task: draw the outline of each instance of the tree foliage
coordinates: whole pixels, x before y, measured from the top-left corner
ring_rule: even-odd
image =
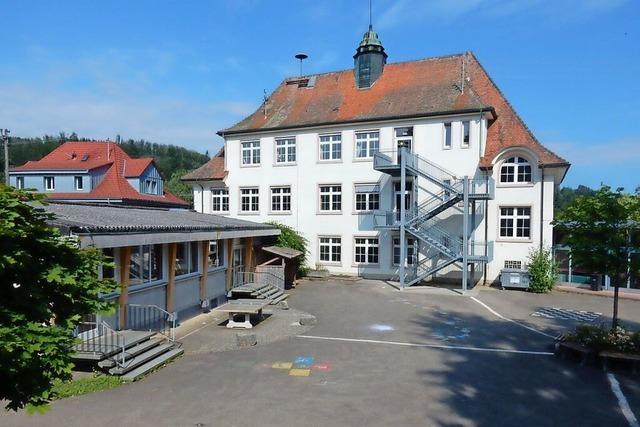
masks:
[[[97,275],[98,267],[108,263],[100,251],[96,249],[80,249],[76,242],[62,236],[46,223],[52,216],[36,206],[41,196],[20,191],[0,184],[0,319],[0,400],[8,401],[7,408],[14,410],[29,405],[39,406],[47,403],[53,397],[51,389],[57,381],[70,379],[72,366],[69,348],[76,342],[71,332],[79,322],[82,315],[109,309],[109,304],[100,299],[100,295],[117,290],[117,283],[112,280],[99,280]]]
[[[165,183],[165,188],[175,195],[191,203],[193,202],[193,192],[192,187],[188,185],[181,181],[181,177],[188,173],[188,170],[182,169],[178,169],[172,173]]]
[[[615,288],[613,322],[613,328],[617,327],[618,319],[618,293],[620,284],[625,282],[629,267],[636,270],[638,266],[629,266],[628,259],[630,247],[639,247],[638,225],[633,220],[640,217],[640,195],[625,194],[622,188],[613,191],[609,186],[603,186],[592,195],[582,195],[577,197],[558,213],[556,221],[557,227],[566,234],[566,242],[571,249],[572,256],[576,263],[585,267],[592,271],[608,275]]]
[[[552,251],[547,248],[538,248],[530,253],[528,261],[528,270],[530,277],[530,284],[528,290],[535,293],[545,293],[552,290],[557,278],[557,267],[552,255]]]

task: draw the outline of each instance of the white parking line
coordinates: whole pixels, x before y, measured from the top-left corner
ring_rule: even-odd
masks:
[[[620,387],[619,383],[613,374],[609,373],[607,375],[612,391],[616,397],[621,410],[628,423],[630,427],[640,427],[640,425]]]
[[[298,335],[297,338],[334,341],[353,342],[360,343],[379,344],[394,345],[399,346],[440,349],[459,350],[485,352],[519,354],[550,356],[555,355],[551,352],[533,351],[478,347],[460,346],[453,346],[433,344],[389,341],[365,339],[330,337],[303,335]]]
[[[536,329],[528,326],[512,319],[506,317],[502,315],[483,302],[474,297],[469,297],[474,301],[481,305],[493,314],[499,318],[503,320],[511,322],[518,325],[531,331],[549,338],[555,338],[555,337],[546,333]]]

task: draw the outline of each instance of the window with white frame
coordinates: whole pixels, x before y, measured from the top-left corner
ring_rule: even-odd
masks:
[[[147,283],[163,279],[163,256],[162,245],[156,244],[154,245],[146,245],[136,246],[131,249],[130,258],[129,277],[131,285]]]
[[[275,140],[276,146],[276,163],[280,164],[287,163],[296,163],[296,142],[295,138],[278,138]]]
[[[209,242],[209,246],[208,265],[209,269],[220,267],[224,265],[224,253],[223,255],[224,248],[223,241],[219,241],[213,240]]]
[[[198,272],[198,241],[193,241],[191,242],[183,242],[177,244],[175,274],[177,276]]]
[[[271,187],[271,212],[291,212],[291,186],[282,186],[280,187]]]
[[[229,192],[228,188],[211,188],[212,206],[212,211],[218,213],[222,213],[229,212]]]
[[[240,206],[240,211],[244,213],[255,213],[259,212],[259,188],[240,188],[241,195]]]
[[[470,141],[470,121],[463,121],[462,124],[462,137],[461,146],[464,147],[469,147]]]
[[[319,187],[320,199],[320,203],[319,210],[322,212],[340,212],[342,208],[341,207],[341,200],[342,196],[341,191],[341,185],[322,185]]]
[[[341,155],[342,151],[341,148],[342,144],[341,139],[341,134],[333,134],[329,135],[320,135],[319,140],[319,159],[322,161],[341,160]]]
[[[500,168],[500,183],[531,183],[532,179],[532,169],[529,161],[522,157],[515,156],[509,158],[503,162]]]
[[[411,238],[406,238],[406,261],[405,265],[415,265],[417,256],[417,243],[415,239]],[[393,237],[393,265],[396,266],[400,265],[400,260],[401,256],[400,251],[400,237]]]
[[[356,132],[356,153],[355,157],[359,159],[368,159],[373,157],[375,153],[379,151],[379,131],[370,131],[366,132]]]
[[[354,262],[357,264],[377,264],[379,260],[379,239],[376,237],[354,237]]]
[[[56,190],[55,189],[55,177],[51,176],[45,176],[44,178],[44,182],[45,190],[50,191]]]
[[[510,238],[529,239],[531,236],[531,207],[500,207],[500,227],[499,236],[505,238]]]
[[[246,141],[241,143],[242,153],[242,165],[259,165],[261,160],[260,159],[260,141]]]
[[[522,269],[522,263],[521,261],[511,260],[505,260],[504,263],[504,268],[509,269]]]
[[[17,177],[16,178],[16,188],[19,189],[24,189],[24,177],[19,177],[21,176]]]
[[[450,122],[446,123],[444,123],[443,142],[443,146],[446,150],[452,148],[452,127]]]
[[[380,193],[380,188],[378,184],[355,184],[354,188],[355,196],[355,211],[358,212],[378,210],[379,209]]]
[[[337,263],[341,262],[341,237],[319,237],[319,262],[326,262]]]
[[[75,190],[83,190],[83,177],[81,176],[74,176],[74,182]]]

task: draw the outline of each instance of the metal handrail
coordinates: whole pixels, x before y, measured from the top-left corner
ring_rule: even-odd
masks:
[[[283,283],[283,278],[267,271],[262,271],[258,272],[254,271],[243,271],[236,268],[235,266],[233,274],[234,281],[233,279],[232,289],[249,283],[264,284],[276,287],[280,289],[284,288]]]
[[[112,328],[104,321],[99,323],[95,322],[89,322],[96,325],[96,334],[77,343],[73,346],[73,350],[77,352],[93,353],[102,355],[104,357],[114,354],[114,349],[116,355],[113,359],[118,366],[124,366],[126,351],[126,342],[124,336],[120,333]],[[77,327],[73,333],[77,338],[78,332]]]
[[[175,342],[175,332],[177,317],[175,313],[171,313],[164,309],[156,305],[126,304],[126,329],[137,330],[141,330],[160,333],[166,337],[172,342]]]

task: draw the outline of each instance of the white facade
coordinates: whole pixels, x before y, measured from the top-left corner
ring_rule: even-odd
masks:
[[[379,202],[360,196],[360,207],[394,210],[394,178],[373,169],[373,158],[358,158],[356,135],[361,132],[379,133],[379,150],[384,152],[398,149],[395,129],[406,127],[413,128],[412,151],[460,177],[482,178],[486,173],[477,167],[486,147],[487,120],[491,119],[489,112],[464,115],[317,127],[292,130],[255,132],[242,135],[225,136],[225,168],[227,175],[223,181],[200,182],[193,184],[195,209],[199,212],[221,214],[259,222],[274,221],[286,224],[300,231],[309,241],[308,263],[311,268],[322,267],[337,273],[389,278],[397,274],[398,267],[393,262],[393,239],[398,232],[376,230],[373,225],[373,216],[370,211],[356,211],[356,190],[379,190]],[[502,267],[525,265],[529,252],[543,244],[549,247],[552,243],[552,230],[554,185],[558,185],[564,174],[564,168],[539,169],[535,153],[525,148],[510,148],[496,157],[490,174],[495,181],[495,199],[477,202],[472,235],[477,240],[494,242],[493,260],[487,265],[486,281],[495,281]],[[514,157],[525,159],[531,167],[531,179],[526,182],[500,183],[500,172],[503,161]],[[519,218],[522,237],[500,236],[500,208],[525,208],[514,210],[514,231]],[[453,207],[440,214],[453,235],[462,235],[461,209]],[[320,147],[322,141],[338,139],[333,135],[341,135],[340,158],[323,160]],[[418,181],[418,202],[427,197],[432,189]],[[327,211],[321,208],[321,187],[325,187],[326,195],[332,196]],[[436,275],[459,277],[459,267],[450,267]],[[226,207],[222,187],[228,188],[228,211],[220,210]],[[340,238],[340,256],[337,262],[335,252],[336,238]],[[468,144],[462,138],[466,121],[469,127]],[[377,262],[363,263],[362,259],[375,262],[375,241],[378,237]],[[341,205],[339,209],[331,203],[337,201],[338,186]],[[446,127],[451,124],[450,144],[446,137]],[[320,243],[325,243],[323,258],[330,260],[321,259]],[[476,280],[482,279],[483,271],[476,271]],[[290,194],[290,204],[281,198]],[[295,161],[291,149],[295,140]],[[528,215],[528,231],[523,230]],[[356,258],[356,238],[360,249]],[[358,184],[371,184],[367,188]],[[278,139],[280,151],[275,146]]]

